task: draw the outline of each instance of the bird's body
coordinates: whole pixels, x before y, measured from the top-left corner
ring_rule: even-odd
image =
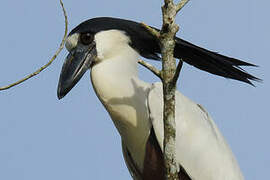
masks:
[[[108,49],[118,53],[111,55],[104,54],[105,50],[97,46],[97,53],[107,57],[93,66],[91,72],[91,80],[96,93],[102,103],[110,115],[121,136],[123,144],[127,149],[137,169],[143,174],[146,145],[150,135],[152,126],[159,145],[163,148],[162,98],[162,87],[160,83],[151,85],[139,79],[137,70],[139,55],[135,50],[128,46],[126,42],[119,43],[106,42],[108,39],[113,40],[112,35],[118,42],[120,38],[127,42],[128,40],[122,32],[112,30],[103,32],[96,34],[96,44],[107,44]],[[176,156],[178,161],[192,179],[212,180],[241,180],[241,174],[232,154],[225,141],[212,120],[201,106],[191,101],[177,91],[176,98],[176,117],[177,133],[176,140],[177,152]],[[98,38],[101,34],[104,38]],[[217,165],[220,161],[222,164]]]
[[[58,94],[59,98],[63,97],[76,83],[87,69],[91,67],[91,81],[94,89],[99,99],[107,110],[117,129],[122,139],[123,153],[128,167],[134,179],[143,180],[164,180],[163,143],[163,96],[161,83],[150,84],[138,79],[137,62],[142,53],[146,56],[157,57],[155,53],[146,51],[142,47],[136,48],[131,45],[137,44],[128,32],[136,33],[128,28],[125,32],[122,27],[118,30],[113,24],[111,30],[106,23],[102,29],[100,23],[104,23],[104,19],[98,19],[74,28],[67,41],[67,47],[70,53],[63,67],[59,83]],[[201,105],[196,104],[177,91],[176,94],[176,159],[181,168],[180,175],[182,180],[242,180],[243,177],[236,161],[231,151],[226,142],[211,118]],[[250,83],[248,79],[255,80],[256,78],[234,67],[240,65],[253,65],[248,63],[219,55],[193,45],[189,44],[190,49],[186,49],[185,56],[194,53],[196,54],[189,56],[188,62],[199,68],[225,77],[229,77]],[[210,60],[202,63],[195,60],[202,55]],[[219,62],[225,64],[219,72]],[[124,23],[119,19],[113,19],[113,22]],[[130,27],[134,22],[129,25],[129,21],[122,20]],[[181,50],[182,46],[178,44]]]

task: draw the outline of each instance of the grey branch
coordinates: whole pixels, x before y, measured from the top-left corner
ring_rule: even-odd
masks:
[[[142,60],[140,60],[137,62],[143,66],[148,69],[161,79],[162,79],[162,75],[161,71],[156,68],[152,65]]]
[[[160,32],[154,29],[146,24],[142,22],[141,25],[145,28],[154,36],[158,39],[160,38]]]
[[[176,82],[180,73],[182,67],[182,63],[181,59],[176,69],[176,62],[174,58],[175,37],[177,32],[179,29],[178,25],[175,22],[175,17],[177,13],[189,0],[183,0],[175,6],[173,0],[164,0],[164,4],[162,7],[163,20],[163,24],[162,29],[160,35],[160,42],[162,57],[162,70],[163,80],[162,78],[163,86],[163,97],[164,105],[163,109],[164,133],[163,149],[164,149],[165,177],[168,180],[179,180],[178,174],[180,170],[178,162],[176,160],[176,134],[175,111],[175,100]]]
[[[164,5],[162,6],[163,22],[162,30],[160,32],[143,23],[142,24],[149,32],[159,40],[160,44],[161,51],[162,57],[162,70],[160,71],[153,66],[139,59],[139,63],[150,70],[162,80],[163,86],[163,97],[164,105],[163,110],[164,132],[164,141],[163,141],[165,172],[165,180],[179,180],[178,174],[180,170],[179,165],[176,160],[176,134],[175,111],[175,98],[176,84],[184,61],[180,60],[178,65],[176,68],[176,62],[174,58],[175,36],[179,28],[175,21],[175,17],[178,12],[186,5],[189,0],[183,0],[175,5],[173,0],[164,0]]]
[[[172,85],[176,86],[177,81],[180,75],[181,70],[183,65],[183,61],[180,59],[177,66],[175,74],[172,81]]]
[[[65,19],[65,31],[64,36],[61,42],[60,46],[56,52],[47,64],[46,64],[33,73],[30,74],[24,78],[18,81],[6,86],[2,87],[0,87],[0,91],[3,90],[5,90],[15,86],[22,83],[23,82],[37,75],[42,71],[48,67],[53,62],[64,47],[65,42],[67,37],[68,29],[68,25],[67,14],[63,4],[62,0],[60,0],[60,2],[63,12]]]
[[[181,0],[176,6],[176,11],[178,12],[190,1],[188,0]]]

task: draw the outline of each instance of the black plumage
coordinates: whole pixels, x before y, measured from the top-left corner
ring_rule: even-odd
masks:
[[[197,46],[177,37],[175,39],[176,44],[174,54],[175,58],[181,59],[185,62],[195,67],[207,72],[227,78],[233,79],[245,82],[249,84],[253,85],[251,81],[259,81],[260,79],[244,71],[240,66],[256,66],[256,65],[249,63],[233,58],[222,55],[205,49]],[[133,21],[115,18],[107,17],[100,17],[87,20],[79,25],[70,32],[70,35],[77,33],[84,33],[89,32],[95,34],[101,31],[114,29],[123,31],[129,36],[131,41],[130,44],[133,48],[137,50],[140,55],[146,58],[151,59],[160,60],[160,55],[161,51],[160,49],[158,40],[139,23]]]

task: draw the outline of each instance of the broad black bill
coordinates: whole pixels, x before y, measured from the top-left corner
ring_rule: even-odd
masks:
[[[66,58],[64,63],[62,69],[59,80],[58,86],[57,95],[59,99],[63,98],[76,84],[81,78],[85,72],[89,69],[92,63],[94,62],[97,55],[95,42],[93,41],[90,45],[86,46],[80,44],[79,43],[77,47],[70,51],[70,52]]]

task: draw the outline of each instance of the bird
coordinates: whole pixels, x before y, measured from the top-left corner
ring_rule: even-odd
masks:
[[[160,55],[161,51],[158,39],[154,36],[140,23],[124,19],[109,17],[96,17],[78,24],[69,34],[65,45],[69,53],[63,64],[58,84],[57,95],[59,99],[63,98],[79,81],[86,71],[90,70],[91,83],[97,96],[109,114],[121,137],[122,145],[122,152],[129,171],[134,180],[163,180],[165,176],[163,153],[163,141],[164,137],[163,122],[163,91],[161,82],[148,83],[138,78],[138,59],[142,57],[154,60],[161,60]],[[194,102],[176,90],[176,106],[175,110],[176,132],[176,160],[180,168],[178,174],[181,180],[240,180],[244,178],[237,162],[230,148],[214,122],[203,106]],[[260,79],[244,71],[241,66],[256,66],[256,65],[240,60],[222,55],[195,45],[182,39],[175,37],[174,57],[192,66],[215,75],[244,82],[253,85],[253,81],[259,81]]]

